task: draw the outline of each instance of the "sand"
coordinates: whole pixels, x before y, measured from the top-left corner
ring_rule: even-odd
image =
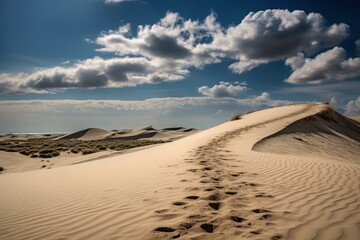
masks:
[[[139,151],[89,162],[56,168],[5,174],[0,175],[0,235],[2,239],[222,239],[360,239],[360,145],[358,139],[359,124],[337,115],[327,118],[321,113],[330,106],[319,103],[287,106],[259,111],[243,116],[240,120],[228,122],[196,134],[175,141]]]
[[[196,129],[179,127],[160,129],[154,129],[151,125],[143,128],[134,130],[129,129],[123,130],[114,130],[110,131],[97,128],[90,128],[72,133],[64,134],[4,134],[0,135],[0,146],[3,141],[26,141],[30,139],[37,139],[46,141],[53,140],[74,140],[81,141],[104,140],[136,140],[169,141],[174,141],[201,131]],[[43,168],[48,169],[102,159],[112,156],[116,156],[146,149],[156,145],[147,145],[149,146],[139,147],[119,151],[107,149],[107,150],[85,155],[81,153],[75,154],[69,151],[60,151],[60,156],[49,158],[31,158],[30,155],[26,156],[17,152],[12,152],[0,151],[0,167],[7,169],[3,173],[21,172],[39,169]],[[75,142],[68,141],[69,145],[74,144],[72,148],[76,148],[79,142],[73,141]]]

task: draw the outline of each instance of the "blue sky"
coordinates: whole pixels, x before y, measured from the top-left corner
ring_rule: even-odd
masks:
[[[150,124],[159,127],[180,126],[203,128],[214,126],[239,112],[303,101],[321,101],[330,100],[340,111],[349,115],[360,114],[360,17],[357,11],[360,7],[353,1],[332,1],[282,0],[276,1],[254,0],[234,1],[146,0],[130,1],[108,0],[66,0],[58,1],[36,0],[5,0],[0,2],[0,132],[55,132],[72,131],[87,127],[99,127],[108,129],[135,128]]]

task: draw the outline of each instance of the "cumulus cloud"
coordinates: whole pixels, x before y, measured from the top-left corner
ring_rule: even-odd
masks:
[[[351,100],[346,104],[345,109],[345,114],[348,115],[359,115],[360,113],[360,95],[357,99],[353,100]]]
[[[211,97],[214,98],[228,97],[232,96],[236,96],[243,92],[247,90],[247,84],[244,82],[241,83],[237,82],[232,83],[221,81],[220,83],[213,86],[214,87],[203,86],[198,88],[198,92],[205,96]]]
[[[0,93],[29,92],[43,93],[58,89],[71,88],[122,87],[181,80],[187,76],[190,67],[201,68],[208,64],[217,63],[227,59],[236,60],[228,67],[232,71],[239,74],[252,69],[262,64],[287,58],[287,64],[294,68],[295,72],[289,77],[288,82],[293,83],[308,82],[317,83],[325,81],[328,77],[318,79],[314,76],[298,76],[303,74],[301,69],[319,62],[323,58],[318,58],[311,62],[305,59],[303,53],[310,54],[325,48],[337,45],[348,36],[348,26],[343,23],[328,25],[323,17],[317,13],[307,13],[298,10],[294,11],[276,9],[249,13],[239,24],[228,27],[223,26],[216,21],[216,16],[213,12],[202,21],[182,18],[178,13],[169,12],[155,24],[137,26],[136,33],[132,33],[130,24],[121,25],[118,29],[101,33],[94,42],[100,46],[96,51],[113,53],[118,56],[108,59],[95,57],[64,66],[42,69],[37,69],[31,73],[21,73],[17,74],[1,73],[0,78]],[[337,78],[343,79],[354,74],[346,74],[346,70],[356,71],[352,68],[357,66],[358,59],[349,59],[342,63]],[[104,0],[108,2],[121,2],[125,0]]]
[[[304,66],[305,62],[304,54],[302,53],[298,53],[297,55],[286,59],[284,64],[289,66],[294,70],[298,69]]]
[[[85,61],[81,61],[70,67],[60,67],[41,69],[28,74],[23,73],[14,75],[6,74],[0,74],[0,93],[11,93],[32,92],[41,93],[48,92],[54,89],[74,88],[118,87],[133,86],[141,84],[151,84],[168,81],[175,81],[183,79],[189,71],[171,65],[167,65],[163,62],[159,61],[151,61],[143,57],[130,57],[106,59],[96,57]]]
[[[229,66],[234,73],[241,73],[252,69],[261,64],[293,56],[300,52],[313,53],[327,47],[337,45],[348,36],[348,26],[342,23],[329,26],[325,24],[325,20],[320,14],[314,13],[307,14],[303,11],[292,11],[276,9],[249,13],[240,24],[226,28],[220,25],[216,20],[215,14],[211,14],[202,22],[195,20],[185,20],[177,13],[168,12],[165,17],[155,24],[151,25],[139,26],[135,36],[131,36],[129,25],[122,26],[118,31],[110,31],[101,35],[95,42],[103,46],[99,51],[114,52],[120,55],[133,54],[146,56],[150,58],[168,58],[187,61],[177,62],[180,64],[198,66],[219,61],[224,58],[231,58],[239,61]]]
[[[313,59],[306,58],[306,60],[302,54],[286,60],[286,64],[290,65],[294,71],[285,81],[289,83],[298,84],[318,84],[336,80],[342,80],[356,77],[360,75],[360,58],[350,58],[346,59],[346,54],[344,49],[339,47],[334,47],[334,48],[322,53],[318,55]]]

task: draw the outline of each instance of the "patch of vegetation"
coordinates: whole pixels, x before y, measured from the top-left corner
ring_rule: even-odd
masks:
[[[236,114],[229,120],[232,121],[240,120],[242,116],[241,114]]]
[[[98,152],[105,151],[109,149],[117,151],[155,144],[163,143],[166,141],[150,140],[134,140],[112,139],[93,140],[89,141],[73,140],[62,139],[58,140],[52,139],[38,139],[18,140],[14,140],[0,141],[0,151],[13,152],[18,152],[23,155],[28,156],[32,158],[51,158],[59,156],[62,152],[70,152],[74,154],[78,154],[80,153],[84,155],[92,154]]]

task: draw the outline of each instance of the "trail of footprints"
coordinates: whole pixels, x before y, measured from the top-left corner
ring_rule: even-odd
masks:
[[[243,238],[258,238],[265,230],[276,224],[271,220],[276,218],[276,214],[263,208],[253,209],[246,204],[256,201],[259,206],[263,206],[261,199],[273,198],[270,194],[257,191],[258,184],[248,180],[253,178],[255,174],[250,173],[243,171],[234,171],[241,168],[238,164],[242,162],[228,151],[224,149],[225,145],[233,136],[228,136],[239,134],[239,131],[233,131],[226,134],[197,149],[192,153],[193,157],[185,160],[188,162],[198,164],[197,168],[187,169],[195,175],[193,181],[197,181],[201,183],[201,187],[187,188],[195,194],[186,196],[182,199],[172,203],[172,208],[156,211],[157,216],[162,219],[166,219],[167,217],[180,218],[181,223],[174,226],[161,226],[154,229],[155,239],[174,239],[182,237],[187,239],[208,238],[222,238],[233,235]],[[276,233],[273,227],[273,233],[269,239],[282,239],[282,235]],[[181,181],[189,181],[185,179]]]

